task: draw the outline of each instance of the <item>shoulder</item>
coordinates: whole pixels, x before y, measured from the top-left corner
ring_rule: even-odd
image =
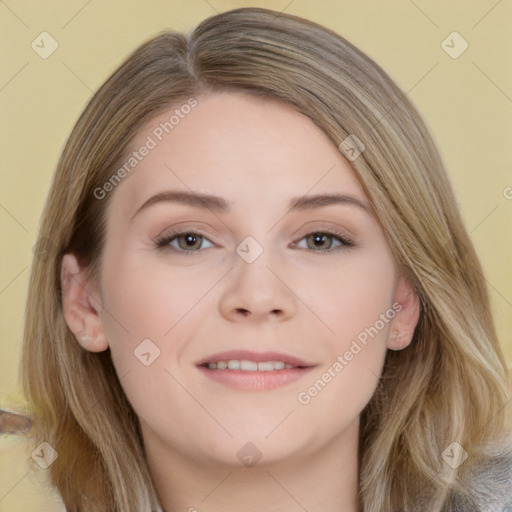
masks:
[[[446,512],[512,512],[512,436],[488,451],[483,460],[472,469],[469,480],[464,493],[455,493],[451,498],[450,506]]]

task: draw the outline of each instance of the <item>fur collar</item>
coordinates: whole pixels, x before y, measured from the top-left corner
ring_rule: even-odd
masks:
[[[454,493],[450,500],[449,506],[445,508],[445,512],[512,512],[512,435],[497,447],[490,451],[482,463],[475,467],[471,473],[470,483],[467,487],[465,493]]]

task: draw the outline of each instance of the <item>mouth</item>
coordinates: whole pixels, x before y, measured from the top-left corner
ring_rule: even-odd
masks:
[[[249,391],[262,391],[277,388],[298,380],[315,367],[316,365],[293,356],[274,352],[259,353],[244,351],[231,351],[212,355],[198,362],[196,366],[207,377],[226,386],[240,390]]]

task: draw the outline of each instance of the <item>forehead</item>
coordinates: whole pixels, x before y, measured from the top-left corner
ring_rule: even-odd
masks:
[[[139,132],[132,143],[130,153],[137,162],[127,178],[116,191],[116,195],[122,195],[127,202],[135,206],[151,195],[168,188],[209,193],[222,196],[229,200],[250,203],[264,197],[269,201],[273,198],[279,201],[305,194],[333,192],[351,193],[363,200],[365,196],[350,165],[327,135],[308,118],[287,104],[273,99],[265,99],[243,93],[218,92],[195,98],[195,103],[185,100],[150,120]]]

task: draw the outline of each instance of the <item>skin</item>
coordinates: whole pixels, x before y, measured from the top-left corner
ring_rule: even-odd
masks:
[[[117,186],[109,200],[100,285],[96,288],[71,253],[64,257],[62,271],[64,316],[68,325],[84,348],[95,352],[109,348],[123,388],[140,419],[149,466],[164,510],[235,511],[358,511],[358,416],[375,392],[387,349],[400,350],[409,345],[418,319],[419,301],[408,282],[400,275],[381,228],[371,211],[351,204],[334,204],[301,211],[288,211],[291,197],[338,192],[369,204],[347,160],[321,130],[306,117],[282,103],[230,92],[198,97],[198,105],[139,163],[136,169]],[[260,392],[239,391],[208,379],[194,366],[202,357],[234,348],[259,352],[277,351],[296,356],[316,365],[307,376],[277,389]],[[307,405],[296,398],[326,372],[363,330],[375,323],[395,302],[401,309]],[[217,195],[233,203],[229,211],[221,212],[162,201],[137,211],[149,197],[168,189]],[[157,247],[155,239],[172,228],[184,228],[201,235],[195,253],[186,254],[174,240],[175,251]],[[147,367],[134,356],[134,349],[147,337],[160,349],[160,356]],[[259,257],[249,264],[237,254],[236,247],[249,235],[264,249]],[[344,247],[334,237],[315,245],[310,233],[338,232],[353,239],[354,247]],[[175,107],[151,121],[138,135],[132,146],[138,149],[161,121],[167,120]],[[257,448],[244,448],[262,457],[252,468],[243,464],[236,454],[250,441]]]

